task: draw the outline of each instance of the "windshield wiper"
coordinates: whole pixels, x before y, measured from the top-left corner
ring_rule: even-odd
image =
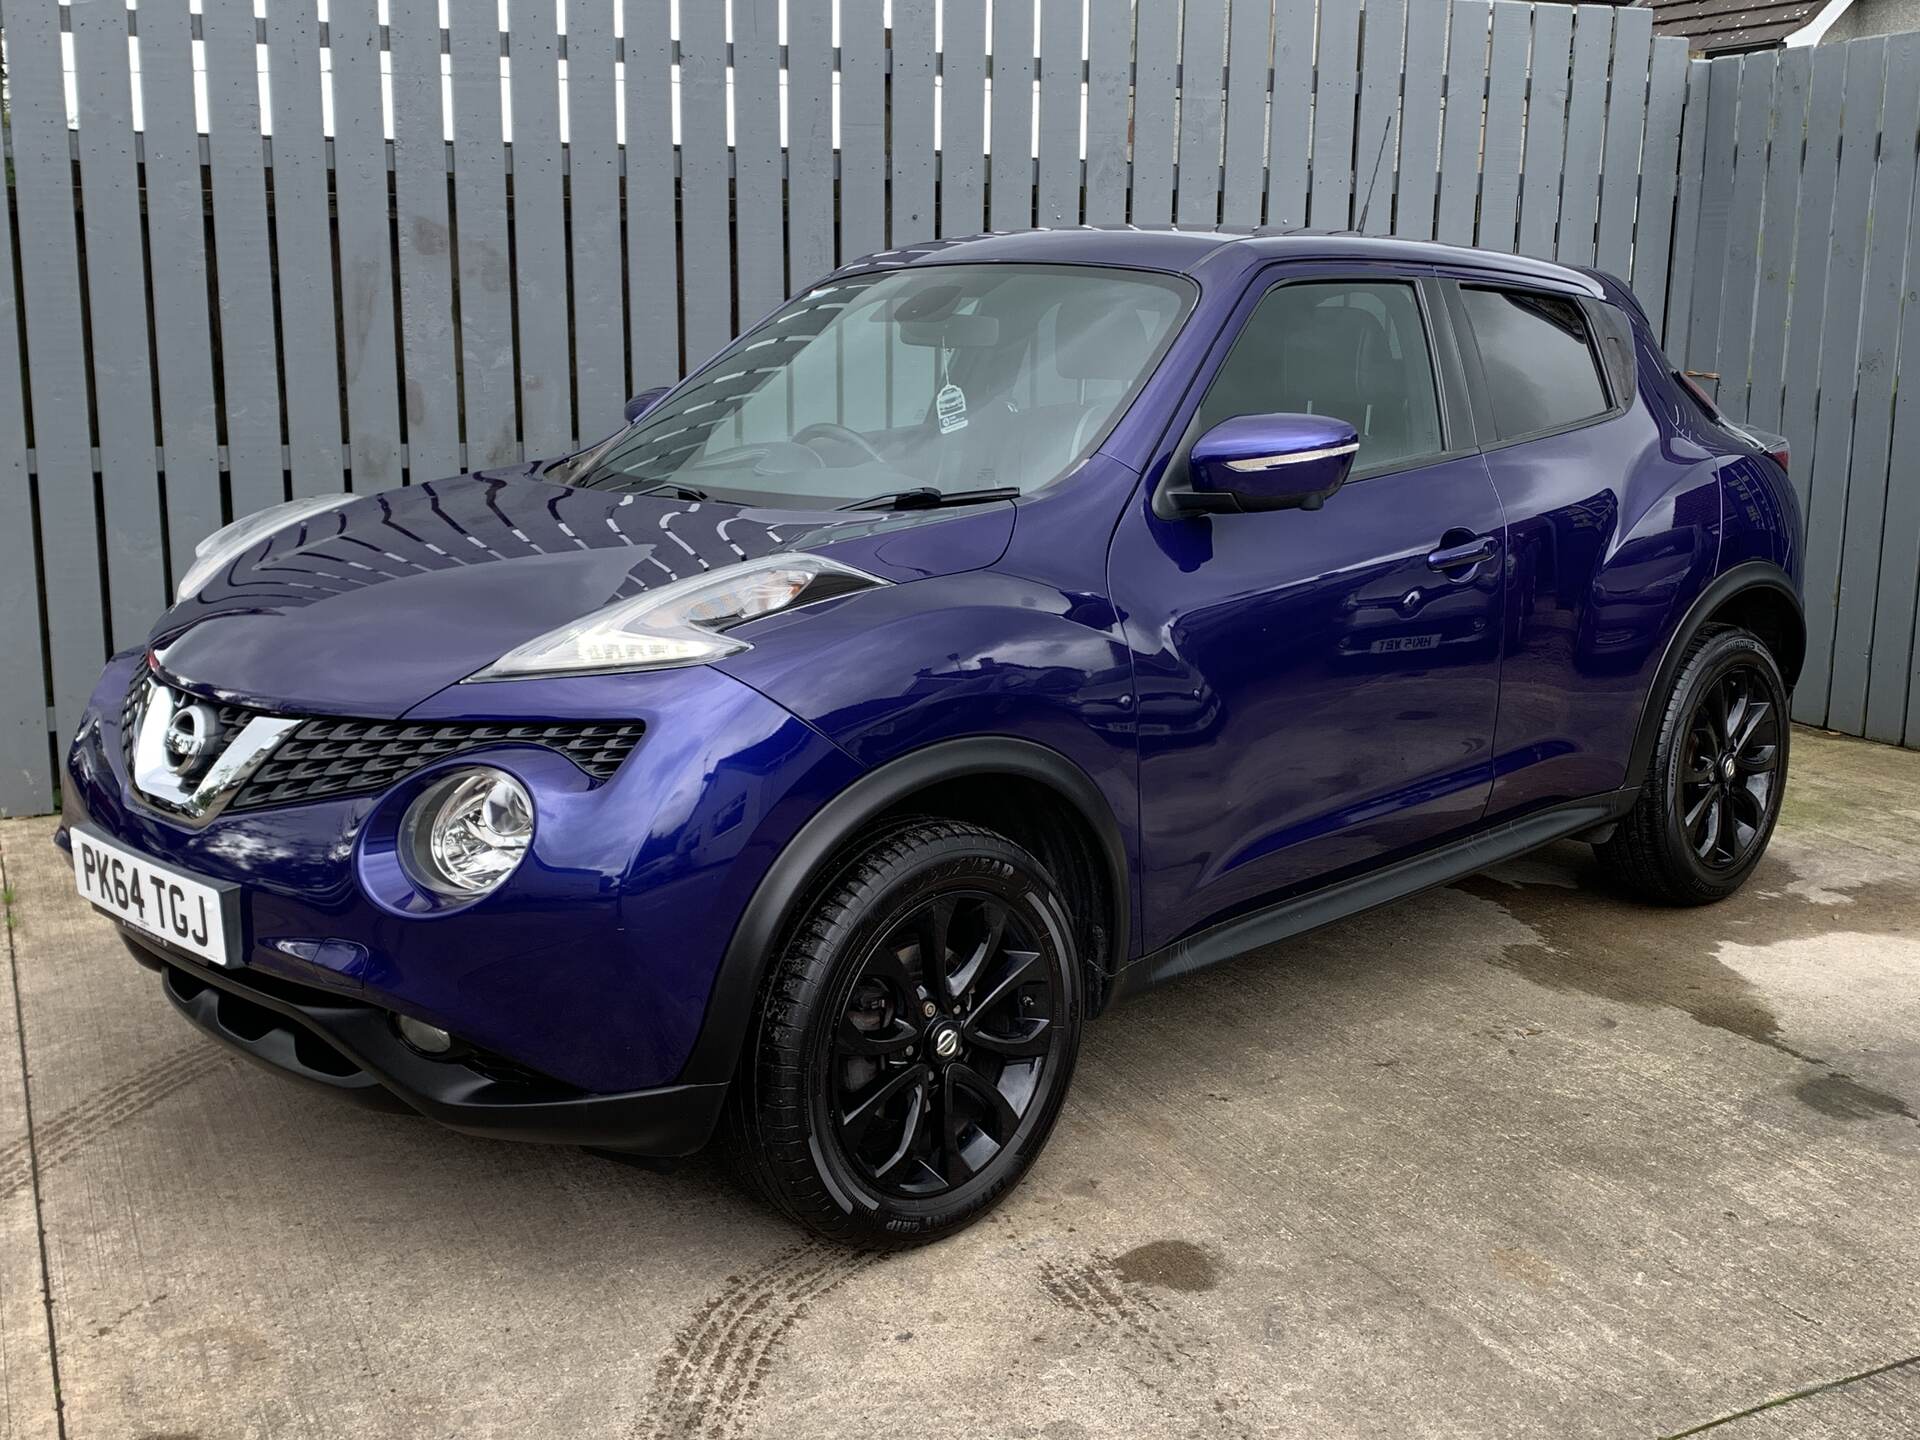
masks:
[[[913,509],[940,508],[1015,499],[1023,492],[1017,487],[994,487],[947,492],[931,486],[920,486],[879,494],[838,507],[842,510],[875,509]]]
[[[706,491],[679,481],[669,480],[627,492],[634,495],[646,495],[664,493],[669,493],[682,499],[698,502],[707,502],[711,498]]]

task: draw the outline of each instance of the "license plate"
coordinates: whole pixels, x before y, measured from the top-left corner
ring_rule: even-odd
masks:
[[[82,897],[120,920],[175,947],[222,966],[233,964],[238,926],[238,890],[233,885],[208,882],[157,862],[82,828],[74,828],[71,838],[76,884]]]

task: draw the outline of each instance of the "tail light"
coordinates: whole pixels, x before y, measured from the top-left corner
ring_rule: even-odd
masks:
[[[1782,440],[1777,443],[1768,447],[1766,452],[1784,472],[1790,473],[1790,450],[1786,441]]]

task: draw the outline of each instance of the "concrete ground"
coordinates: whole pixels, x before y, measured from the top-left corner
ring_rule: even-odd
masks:
[[[710,1161],[659,1176],[572,1151],[483,1142],[329,1101],[233,1058],[182,1022],[74,891],[47,820],[0,825],[12,963],[0,969],[0,1425],[6,1436],[1037,1436],[1533,1436],[1896,1437],[1920,1430],[1920,754],[1799,732],[1786,814],[1770,856],[1742,896],[1710,911],[1645,910],[1608,894],[1582,846],[1565,846],[1175,984],[1092,1027],[1063,1121],[1027,1183],[990,1219],[948,1244],[880,1260],[811,1244],[742,1195]]]

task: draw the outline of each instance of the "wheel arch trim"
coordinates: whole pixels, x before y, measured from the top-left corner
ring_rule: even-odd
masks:
[[[1080,813],[1097,837],[1111,885],[1113,954],[1126,956],[1133,891],[1130,862],[1121,828],[1104,794],[1086,772],[1061,753],[1037,743],[1004,736],[978,736],[938,742],[910,752],[867,772],[826,803],[788,841],[760,881],[736,924],[708,996],[705,1016],[677,1083],[722,1083],[732,1078],[762,981],[782,929],[822,868],[866,825],[914,794],[936,784],[977,775],[1010,775],[1049,786]]]

